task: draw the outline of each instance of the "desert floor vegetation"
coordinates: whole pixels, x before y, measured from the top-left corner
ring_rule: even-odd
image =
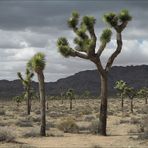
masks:
[[[118,100],[121,98],[109,98],[108,111],[108,115],[107,119],[108,121],[107,132],[108,136],[104,137],[97,135],[99,121],[98,118],[98,107],[100,103],[100,99],[80,99],[73,102],[73,106],[72,110],[69,110],[69,100],[64,100],[64,104],[62,104],[60,99],[58,100],[51,100],[47,99],[49,108],[46,111],[47,120],[46,123],[46,130],[47,134],[44,138],[40,136],[40,111],[39,100],[32,100],[32,111],[30,115],[27,115],[26,108],[26,101],[22,102],[18,108],[14,102],[15,101],[0,102],[1,106],[3,106],[0,111],[0,147],[41,147],[45,146],[60,147],[106,147],[116,146],[133,147],[143,147],[148,145],[148,115],[148,105],[144,103],[144,100],[135,97],[134,104],[134,110],[131,114],[130,107],[130,100],[127,98],[124,99],[124,106],[122,110],[121,106],[121,102]]]

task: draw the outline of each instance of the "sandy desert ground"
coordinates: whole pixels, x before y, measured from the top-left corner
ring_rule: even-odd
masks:
[[[39,101],[32,101],[32,110],[31,115],[28,116],[26,113],[26,103],[24,102],[18,107],[13,101],[5,102],[0,101],[0,147],[9,147],[28,148],[32,147],[71,148],[81,148],[85,147],[87,148],[118,147],[137,148],[142,147],[140,148],[148,147],[148,105],[144,105],[144,100],[138,98],[134,100],[134,113],[130,113],[130,102],[127,98],[125,101],[124,112],[121,111],[121,103],[119,98],[114,99],[109,99],[108,106],[108,119],[107,132],[108,136],[104,137],[96,134],[98,122],[100,101],[99,99],[77,100],[73,102],[73,108],[70,112],[69,108],[69,104],[68,100],[64,100],[64,104],[61,104],[61,100],[48,100],[49,108],[47,111],[47,137],[39,137],[40,113],[40,108]]]

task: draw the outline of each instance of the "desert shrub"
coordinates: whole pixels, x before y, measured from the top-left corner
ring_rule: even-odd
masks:
[[[142,110],[144,114],[148,114],[148,104],[146,105],[142,108]]]
[[[140,118],[132,117],[131,116],[130,123],[133,124],[140,124],[141,122]]]
[[[139,133],[143,132],[143,130],[140,126],[137,126],[130,128],[131,129],[127,132],[130,133],[132,134],[133,133]]]
[[[96,118],[92,115],[84,115],[84,121],[91,121],[95,119]]]
[[[40,114],[40,110],[36,109],[38,110],[35,110],[35,112],[38,116]]]
[[[72,118],[68,118],[60,122],[57,126],[58,129],[61,130],[66,133],[78,133],[79,131],[78,125],[76,123]]]
[[[142,120],[141,124],[139,125],[141,126],[143,130],[143,134],[139,135],[139,138],[142,139],[148,139],[148,115],[147,115],[143,117]]]
[[[0,110],[0,116],[6,115],[5,114],[5,110],[1,109]]]
[[[39,137],[40,136],[39,129],[35,128],[31,129],[31,130],[26,132],[26,133],[23,134],[23,137],[27,138],[30,137]]]
[[[79,131],[82,132],[83,132],[86,131],[84,132],[88,131],[89,133],[90,129],[90,122],[77,122],[78,128],[79,126]]]
[[[20,144],[18,148],[36,148],[38,147],[27,145],[29,144],[21,144],[21,146]]]
[[[95,134],[99,133],[99,121],[100,120],[96,119],[92,121],[90,125],[89,129],[91,133]]]
[[[56,126],[55,122],[53,121],[47,121],[46,125],[46,129],[49,130],[51,128],[55,128]]]
[[[0,141],[3,141],[10,142],[14,141],[16,137],[15,136],[12,132],[11,130],[10,132],[10,129],[6,127],[0,127]]]
[[[22,119],[16,122],[17,127],[18,126],[23,127],[33,127],[32,122],[24,119]]]
[[[120,124],[129,123],[129,120],[125,119],[121,119],[120,122]]]
[[[47,134],[47,136],[54,137],[63,137],[64,135],[65,134],[61,131],[57,129],[54,129],[50,130]]]

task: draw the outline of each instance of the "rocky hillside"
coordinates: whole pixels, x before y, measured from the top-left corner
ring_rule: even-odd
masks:
[[[60,92],[62,87],[63,91],[64,91],[68,89],[69,88],[73,88],[77,94],[81,94],[85,91],[87,90],[91,92],[91,94],[96,95],[100,94],[99,93],[100,87],[100,81],[98,73],[96,70],[86,70],[88,71],[83,71],[75,74],[66,78],[61,79],[57,80],[59,81],[46,83],[46,95],[58,95]],[[117,66],[113,67],[109,74],[109,85],[108,87],[110,96],[111,94],[112,96],[115,92],[114,88],[113,88],[116,81],[121,79],[125,81],[132,86],[136,88],[139,88],[143,86],[148,86],[148,65],[142,65],[140,66],[126,66],[128,67]],[[0,80],[0,98],[10,98],[21,93],[23,90],[23,88],[19,80],[10,81],[4,80]],[[35,82],[33,82],[33,86],[37,91],[37,83]]]

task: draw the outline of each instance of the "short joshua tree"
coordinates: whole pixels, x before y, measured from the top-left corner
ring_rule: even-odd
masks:
[[[40,135],[42,136],[46,136],[46,107],[45,103],[46,105],[45,94],[45,90],[44,77],[44,73],[43,73],[45,66],[45,55],[43,53],[39,52],[40,53],[35,54],[30,60],[28,63],[28,67],[35,72],[36,72],[38,78],[39,86],[40,101],[41,105],[41,122]]]
[[[21,81],[24,87],[24,90],[25,94],[24,95],[26,99],[27,97],[27,114],[30,115],[31,109],[31,85],[32,79],[34,75],[27,67],[26,72],[26,76],[24,79],[21,73],[19,71],[17,74]]]
[[[131,103],[130,107],[131,105],[131,113],[133,113],[133,101],[134,97],[138,96],[137,95],[137,92],[133,87],[127,86],[125,88],[125,93],[129,98],[131,102],[130,105]]]
[[[101,80],[101,98],[100,117],[100,121],[99,126],[100,131],[97,131],[102,135],[106,135],[107,115],[107,107],[108,89],[107,91],[108,83],[107,85],[108,79],[108,73],[111,68],[116,57],[118,56],[122,49],[122,32],[126,27],[128,23],[131,19],[132,18],[129,14],[127,10],[123,10],[118,14],[112,13],[108,13],[104,15],[104,20],[115,30],[116,34],[116,42],[117,46],[115,50],[108,59],[104,67],[101,61],[101,59],[102,52],[103,52],[107,44],[108,43],[109,43],[111,39],[112,31],[108,28],[104,30],[103,31],[100,37],[100,45],[98,49],[96,49],[97,38],[95,32],[95,28],[94,28],[96,21],[95,17],[89,16],[84,16],[81,21],[82,22],[79,22],[80,18],[78,13],[75,10],[72,14],[72,15],[68,21],[69,28],[70,26],[76,35],[76,37],[73,42],[77,45],[73,49],[70,45],[68,41],[65,37],[58,38],[57,45],[60,52],[64,57],[71,57],[69,56],[75,57],[79,57],[83,59],[89,60],[95,64],[99,73],[99,76]]]
[[[144,98],[145,100],[145,104],[147,104],[148,100],[147,102],[148,94],[148,88],[145,87],[141,88],[138,92],[138,94],[139,96]]]
[[[74,93],[73,89],[68,89],[67,93],[66,91],[66,96],[69,100],[70,104],[70,109],[71,111],[73,106],[72,105],[72,101],[74,98]]]
[[[122,111],[123,111],[124,102],[125,90],[127,84],[125,84],[127,83],[122,80],[118,80],[120,81],[116,81],[114,89],[115,88],[118,92],[119,94],[121,99],[121,103]]]

